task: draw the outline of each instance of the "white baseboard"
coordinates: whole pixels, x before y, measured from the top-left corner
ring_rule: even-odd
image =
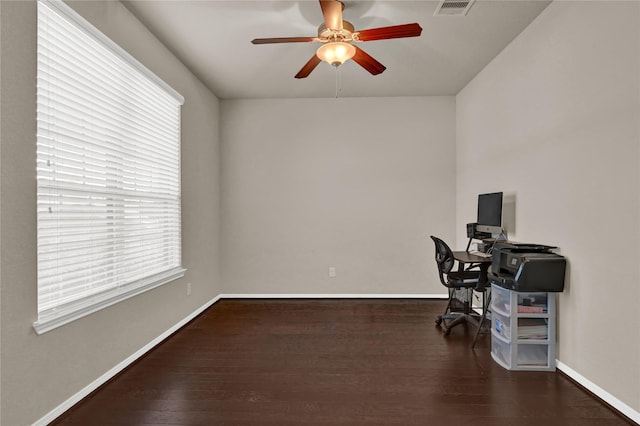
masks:
[[[256,299],[267,298],[278,298],[287,299],[291,298],[312,299],[351,299],[355,298],[360,299],[448,299],[448,294],[304,294],[292,294],[288,293],[284,294],[279,293],[249,294],[240,293],[238,294],[221,294],[220,297],[224,299],[243,298],[249,299],[252,298]]]
[[[556,367],[569,377],[578,383],[631,420],[640,425],[640,413],[615,397],[608,392],[586,378],[567,365],[557,360],[556,361]]]
[[[106,372],[74,395],[52,410],[33,424],[35,426],[46,426],[85,397],[112,378],[124,369],[156,346],[220,299],[220,294],[193,312],[170,328],[143,347]]]
[[[48,424],[135,361],[219,300],[236,298],[247,299],[271,298],[332,299],[380,299],[384,298],[393,299],[448,299],[448,294],[292,294],[266,293],[264,294],[221,294],[212,299],[180,321],[133,354],[108,371],[34,423],[37,426]],[[557,368],[633,421],[640,424],[640,413],[636,411],[575,371],[561,361],[556,361]]]

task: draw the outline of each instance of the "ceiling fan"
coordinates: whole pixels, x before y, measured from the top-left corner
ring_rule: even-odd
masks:
[[[306,78],[322,60],[337,67],[349,59],[353,60],[373,75],[382,73],[387,68],[361,49],[349,42],[365,42],[370,41],[421,36],[422,28],[416,23],[391,26],[355,31],[353,24],[343,19],[342,14],[345,5],[337,0],[319,0],[325,22],[318,27],[318,37],[296,37],[260,38],[252,40],[252,44],[292,43],[299,42],[319,42],[323,44],[316,53],[302,68],[295,76],[295,78]]]

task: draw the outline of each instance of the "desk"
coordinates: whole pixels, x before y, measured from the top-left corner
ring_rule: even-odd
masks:
[[[470,265],[475,264],[479,265],[480,271],[480,275],[478,283],[476,290],[480,291],[484,291],[487,286],[488,288],[488,276],[487,278],[488,269],[492,262],[492,258],[475,255],[465,251],[453,251],[453,256],[455,260],[459,262],[459,268],[460,270],[464,269],[465,265]]]

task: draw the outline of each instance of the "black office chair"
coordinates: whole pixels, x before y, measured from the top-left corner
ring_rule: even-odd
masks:
[[[469,289],[475,288],[478,284],[480,271],[474,270],[464,270],[459,266],[458,270],[454,271],[452,270],[456,262],[452,252],[448,245],[442,240],[436,237],[432,236],[431,237],[435,244],[435,258],[441,283],[448,289],[449,295],[447,306],[443,314],[438,316],[435,321],[436,325],[439,326],[444,322],[445,327],[443,333],[446,336],[450,334],[452,328],[457,325],[465,322],[467,316],[470,312],[470,306],[469,302],[464,302],[464,308],[463,312],[453,312],[452,305],[456,290],[465,289],[468,294]]]

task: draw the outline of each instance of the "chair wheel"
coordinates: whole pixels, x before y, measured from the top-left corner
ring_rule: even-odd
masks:
[[[444,337],[445,336],[449,336],[451,332],[451,328],[447,327],[446,327],[443,332]]]
[[[442,317],[440,316],[438,316],[435,321],[435,323],[437,326],[441,325],[441,324],[443,321]]]

